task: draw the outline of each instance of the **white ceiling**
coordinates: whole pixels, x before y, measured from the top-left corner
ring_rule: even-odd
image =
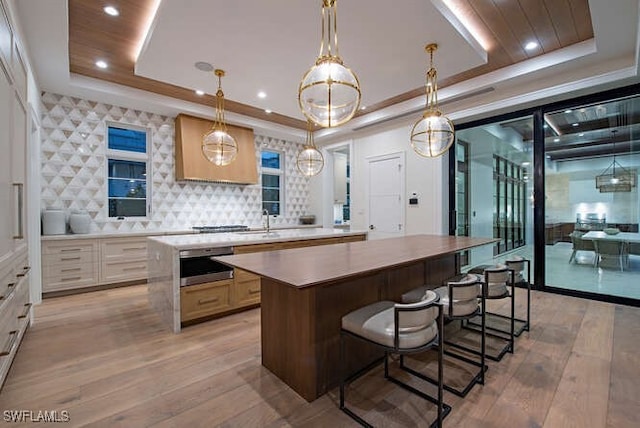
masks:
[[[155,79],[211,93],[215,92],[216,82],[213,75],[196,70],[193,62],[206,61],[227,71],[223,86],[226,98],[302,119],[297,106],[297,86],[302,75],[313,63],[318,53],[320,38],[320,1],[250,0],[225,1],[211,0],[162,0],[153,29],[137,65],[137,73]],[[638,0],[589,0],[595,39],[551,53],[439,90],[439,98],[447,107],[442,109],[454,120],[473,118],[510,110],[551,97],[568,97],[579,93],[638,81]],[[430,41],[441,44],[434,58],[440,79],[478,65],[483,61],[476,44],[458,32],[455,25],[440,12],[446,0],[405,0],[394,2],[378,0],[341,0],[338,4],[338,27],[340,52],[346,64],[356,72],[362,83],[364,105],[371,104],[421,86],[428,63],[423,46]],[[40,89],[168,115],[183,112],[208,117],[213,115],[211,107],[182,101],[69,73],[67,0],[6,0],[16,15]],[[357,118],[340,127],[316,132],[316,143],[354,137],[353,131],[403,115],[409,123],[425,103],[421,96]],[[274,136],[304,138],[304,131],[228,113],[229,122],[269,131]],[[269,96],[262,101],[255,96],[260,89]],[[470,96],[480,90],[487,90],[481,95]]]
[[[228,72],[222,83],[226,98],[303,120],[297,101],[298,82],[318,57],[321,37],[321,2],[281,0],[258,1],[166,0],[159,5],[154,25],[136,65],[136,74],[156,80],[215,94],[217,83],[212,73],[206,73],[194,68],[194,62],[205,61]],[[387,0],[344,0],[337,2],[338,42],[344,64],[355,72],[361,83],[363,105],[370,105],[423,86],[429,56],[423,51],[427,43],[437,42],[440,46],[434,58],[440,79],[484,64],[486,55],[466,40],[438,10],[430,0],[405,0],[391,3]],[[261,90],[269,96],[262,100],[256,95]]]

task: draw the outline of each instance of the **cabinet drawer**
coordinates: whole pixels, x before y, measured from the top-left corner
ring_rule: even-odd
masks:
[[[8,267],[0,271],[0,306],[4,306],[3,300],[7,299],[15,291],[15,287],[17,280],[12,270]]]
[[[58,266],[62,265],[71,267],[92,264],[96,259],[96,254],[92,252],[85,252],[80,251],[76,252],[61,253],[45,254],[43,256],[43,266]]]
[[[235,281],[236,283],[240,282],[251,281],[260,280],[260,276],[241,269],[236,268],[235,270],[234,268],[234,275]]]
[[[116,259],[120,260],[147,259],[147,243],[146,238],[120,238],[101,241],[101,253],[103,260],[111,260]]]
[[[365,239],[365,235],[349,235],[351,236],[346,236],[342,238],[342,242],[355,242],[367,240]]]
[[[146,255],[145,258],[141,260],[123,261],[107,261],[103,259],[101,273],[101,282],[104,283],[128,281],[143,279],[146,279],[148,275]]]
[[[75,240],[72,242],[46,241],[42,243],[42,254],[54,254],[67,255],[88,252],[97,252],[97,245],[95,240]]]
[[[208,316],[231,309],[231,287],[233,284],[233,280],[223,280],[214,282],[184,287],[181,287],[180,294],[181,322],[188,321]]]
[[[9,339],[9,332],[17,330],[18,321],[15,315],[15,296],[13,293],[7,298],[2,300],[0,306],[0,352],[1,352],[7,349],[7,343]]]
[[[235,304],[238,306],[243,306],[255,304],[260,303],[261,289],[261,281],[259,277],[256,279],[238,282],[237,280],[234,287],[235,299]]]
[[[266,243],[264,244],[258,244],[246,245],[238,246],[234,247],[234,254],[240,254],[256,252],[269,251],[275,250],[277,249],[281,249],[281,243]]]
[[[80,271],[66,272],[59,274],[51,275],[47,274],[43,275],[43,292],[47,292],[68,289],[94,286],[98,284],[97,269],[93,267],[88,267],[86,271]]]

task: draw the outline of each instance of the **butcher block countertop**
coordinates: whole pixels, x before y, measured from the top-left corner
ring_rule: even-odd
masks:
[[[216,257],[218,261],[295,287],[302,288],[360,275],[366,273],[406,265],[416,261],[453,253],[494,242],[493,238],[478,238],[432,235],[413,235],[404,237],[356,242],[324,246]]]

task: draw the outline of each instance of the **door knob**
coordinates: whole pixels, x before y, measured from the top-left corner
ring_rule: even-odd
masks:
[[[374,225],[370,225],[369,228],[370,230],[374,230],[375,229]]]

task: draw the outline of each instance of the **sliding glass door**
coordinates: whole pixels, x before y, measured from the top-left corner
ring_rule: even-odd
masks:
[[[532,190],[533,138],[533,123],[531,115],[520,118],[496,122],[456,131],[455,187],[454,230],[456,235],[480,237],[489,237],[498,239],[493,247],[487,246],[471,250],[462,257],[463,270],[482,264],[495,264],[515,254],[522,255],[531,260],[533,259],[532,212],[531,196]]]

